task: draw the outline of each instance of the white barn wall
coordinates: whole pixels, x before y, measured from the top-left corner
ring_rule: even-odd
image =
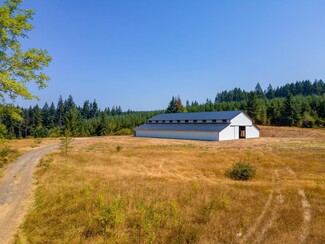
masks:
[[[234,134],[235,132],[234,136],[234,139],[239,139],[239,126],[235,126],[234,128],[235,130]]]
[[[137,131],[136,134],[137,137],[144,137],[163,138],[184,139],[204,140],[215,141],[219,140],[219,133],[217,132],[199,132],[179,131]]]
[[[254,126],[249,126],[251,127],[246,127],[246,138],[258,138],[260,135],[259,130]]]
[[[236,127],[233,127],[229,126],[227,127],[221,131],[219,133],[219,139],[220,141],[227,140],[231,140],[235,139],[236,133]],[[239,131],[238,132],[239,134]]]
[[[241,113],[232,119],[231,120],[231,125],[244,126],[248,126],[252,125],[252,121],[243,113]]]

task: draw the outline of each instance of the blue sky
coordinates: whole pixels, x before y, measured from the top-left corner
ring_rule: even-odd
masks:
[[[213,99],[218,91],[238,87],[245,89],[253,89],[258,81],[265,89],[270,82],[274,86],[306,79],[325,79],[325,1],[276,0],[268,1],[164,0],[151,1],[147,0],[99,0],[95,1],[71,0],[63,0],[29,1],[25,0],[24,7],[37,11],[33,21],[35,28],[23,42],[25,48],[34,47],[47,49],[53,60],[46,72],[52,77],[47,89],[39,91],[32,86],[31,88],[41,99],[38,104],[43,105],[45,101],[56,103],[60,94],[65,99],[70,93],[78,105],[82,105],[83,101],[96,99],[101,107],[121,105],[123,110],[150,110],[166,108],[172,95],[180,95],[183,101],[192,100],[203,102],[208,98]],[[18,105],[27,106],[36,102],[18,100]]]

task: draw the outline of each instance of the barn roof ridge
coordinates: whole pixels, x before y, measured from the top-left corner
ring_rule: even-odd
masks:
[[[228,120],[232,119],[244,111],[242,110],[232,110],[230,111],[224,111],[204,112],[194,112],[174,113],[166,113],[157,115],[149,119],[150,120],[200,120],[205,119],[203,120],[210,119],[228,119]]]

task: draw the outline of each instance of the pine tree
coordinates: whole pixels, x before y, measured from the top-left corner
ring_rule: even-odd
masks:
[[[64,111],[65,113],[70,111],[72,109],[76,108],[76,105],[74,101],[72,96],[70,94],[68,98],[68,99],[64,101]]]
[[[33,109],[33,114],[32,119],[34,128],[41,127],[42,125],[42,111],[37,104]]]
[[[173,96],[166,110],[166,113],[177,113],[177,99]]]
[[[265,98],[265,95],[261,86],[260,83],[257,83],[256,87],[255,88],[255,92],[257,96],[257,97],[262,99]]]
[[[247,104],[246,106],[246,110],[247,114],[251,117],[254,123],[256,123],[260,121],[261,120],[260,117],[262,111],[261,110],[261,105],[258,99],[258,97],[256,93],[254,92],[250,92],[248,98]]]
[[[50,119],[49,112],[49,107],[47,103],[48,102],[46,102],[43,107],[42,110],[42,125],[47,128],[49,128],[50,121],[48,120]]]
[[[90,104],[89,100],[86,100],[83,105],[81,112],[83,118],[85,119],[89,119],[90,117]]]
[[[68,131],[73,136],[77,136],[80,134],[82,121],[82,117],[80,112],[76,107],[72,107],[64,116],[64,123],[65,131]]]
[[[273,99],[275,96],[275,92],[271,84],[269,84],[269,85],[266,92],[266,97],[269,99]]]
[[[49,110],[48,126],[49,130],[50,129],[55,127],[55,123],[56,109],[54,103],[52,102],[50,107]]]
[[[90,108],[89,114],[89,118],[94,118],[98,116],[98,105],[95,99],[93,103],[91,103]]]
[[[289,94],[286,99],[284,103],[284,108],[282,120],[284,125],[292,126],[297,125],[298,125],[301,120],[300,110],[299,105],[294,99],[292,95],[293,94]]]
[[[60,95],[57,106],[56,114],[56,118],[55,120],[57,125],[60,127],[63,125],[64,121],[63,122],[64,118],[65,109],[64,107],[64,103],[61,95]]]

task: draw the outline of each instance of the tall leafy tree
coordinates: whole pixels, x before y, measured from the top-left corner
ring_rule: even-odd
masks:
[[[34,28],[29,22],[33,18],[34,12],[33,10],[24,10],[20,8],[22,0],[5,0],[0,8],[0,114],[6,111],[13,119],[21,119],[20,110],[13,106],[7,105],[13,103],[17,97],[21,97],[25,99],[33,99],[37,97],[28,90],[26,84],[30,82],[35,82],[40,89],[46,87],[46,82],[50,78],[42,72],[43,68],[47,66],[51,60],[51,59],[46,50],[31,48],[26,51],[23,50],[20,42],[22,38],[28,38],[27,33]]]

